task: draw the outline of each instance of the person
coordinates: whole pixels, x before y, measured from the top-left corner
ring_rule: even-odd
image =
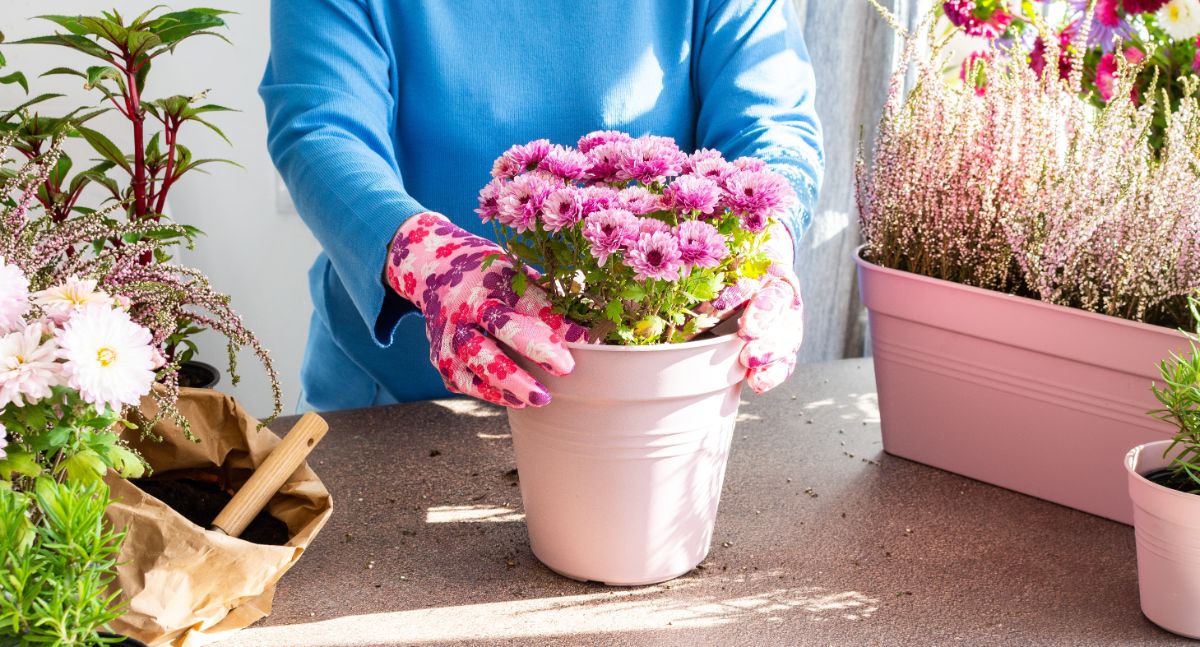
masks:
[[[271,53],[260,88],[269,126],[268,148],[301,216],[324,248],[308,274],[314,309],[302,370],[301,410],[333,410],[440,397],[451,390],[513,406],[542,405],[550,399],[534,379],[508,361],[506,355],[540,348],[539,362],[556,373],[569,373],[573,363],[564,341],[576,334],[543,311],[544,296],[532,287],[521,300],[468,297],[445,279],[479,288],[506,270],[500,262],[487,269],[464,260],[471,246],[489,246],[490,229],[473,212],[478,191],[487,183],[493,160],[512,144],[543,138],[568,145],[591,131],[615,130],[673,137],[684,150],[712,148],[730,158],[755,155],[789,180],[798,196],[797,206],[784,215],[770,278],[738,297],[748,303],[740,331],[750,342],[742,358],[755,391],[767,390],[790,375],[801,336],[799,284],[793,269],[797,244],[811,220],[823,167],[820,125],[814,107],[814,77],[791,0],[614,0],[598,3],[556,0],[272,0]],[[472,241],[466,250],[412,243],[413,238],[431,235]],[[480,358],[501,360],[503,370],[487,371]],[[413,268],[406,286],[396,268],[404,262]]]

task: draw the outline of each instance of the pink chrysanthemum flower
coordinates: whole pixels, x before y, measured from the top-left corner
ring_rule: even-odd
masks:
[[[680,175],[686,156],[670,137],[644,136],[624,144],[617,162],[617,179],[623,181],[636,181],[644,185],[664,182],[666,178]]]
[[[951,23],[960,28],[968,35],[991,39],[999,37],[1006,31],[1014,18],[998,4],[988,13],[986,9],[978,6],[976,0],[948,0],[943,3],[943,11]]]
[[[595,148],[601,145],[613,142],[623,142],[630,141],[632,138],[624,132],[612,130],[604,130],[600,131],[594,131],[583,136],[577,141],[577,147],[579,151],[586,154],[591,152]]]
[[[505,184],[503,180],[499,179],[494,179],[484,186],[478,197],[478,202],[479,206],[475,211],[485,223],[496,219],[499,213],[498,205],[498,201],[501,191]]]
[[[5,448],[7,445],[7,431],[3,424],[0,424],[0,461],[6,458]]]
[[[3,257],[0,257],[0,333],[5,333],[23,326],[23,318],[28,313],[30,308],[28,288],[29,282],[25,274],[19,267],[6,263]]]
[[[581,179],[586,175],[591,163],[586,155],[572,148],[564,147],[560,145],[553,145],[549,152],[539,163],[538,169],[561,179],[573,182]]]
[[[63,283],[32,294],[32,300],[54,323],[61,324],[68,320],[75,312],[90,305],[110,307],[115,303],[112,297],[97,288],[98,281],[91,279],[82,279],[72,276]]]
[[[587,153],[590,164],[588,176],[591,180],[598,182],[615,182],[618,178],[619,164],[624,154],[625,147],[630,143],[626,141],[609,141],[591,148]]]
[[[599,265],[603,266],[611,256],[621,249],[638,231],[638,218],[628,211],[621,209],[605,209],[586,217],[584,223],[583,237],[590,245],[590,252],[597,260]]]
[[[730,163],[738,172],[761,172],[767,170],[766,164],[762,159],[751,157],[739,157]]]
[[[668,223],[651,217],[643,217],[638,219],[637,233],[627,242],[632,243],[639,239],[642,234],[651,233],[656,233],[671,232],[672,228]]]
[[[625,255],[624,264],[635,271],[635,279],[644,280],[651,278],[667,281],[678,280],[681,267],[681,255],[676,237],[671,232],[642,233],[635,244],[630,246]]]
[[[72,315],[58,337],[61,357],[66,360],[63,368],[68,386],[78,389],[83,399],[99,408],[108,406],[119,412],[125,406],[135,406],[150,391],[154,381],[154,356],[151,334],[146,328],[133,322],[125,311],[101,306],[90,306]]]
[[[53,387],[62,384],[62,365],[57,362],[57,348],[53,339],[42,343],[43,326],[32,325],[0,337],[0,409],[13,403],[18,407],[33,404],[51,395]]]
[[[756,232],[762,231],[770,218],[781,213],[793,204],[795,198],[794,191],[782,176],[768,171],[753,171],[736,174],[728,180],[725,199],[730,209],[741,216],[743,227],[749,231]]]
[[[518,232],[525,232],[535,229],[545,200],[555,188],[553,184],[545,178],[537,174],[523,174],[501,188],[497,203],[498,211],[497,220],[502,224]]]
[[[726,162],[723,156],[718,150],[704,148],[696,151],[692,154],[688,155],[683,164],[681,170],[683,174],[696,174],[697,166],[704,163],[710,163],[715,161]]]
[[[699,221],[689,221],[681,223],[676,229],[682,261],[689,267],[712,268],[719,266],[721,262],[729,253],[726,243],[726,239],[715,227],[708,223]]]
[[[550,142],[545,139],[538,139],[523,145],[514,145],[495,161],[492,171],[493,178],[501,178],[510,179],[522,173],[536,169],[540,162],[549,154],[551,147]]]
[[[622,204],[619,191],[611,187],[601,185],[585,187],[586,195],[582,208],[583,216],[587,216],[602,210],[613,208],[621,208]]]
[[[663,198],[666,203],[680,212],[685,213],[694,211],[703,214],[711,214],[718,204],[721,195],[720,186],[710,178],[694,175],[682,175],[675,179],[664,191]]]
[[[621,205],[627,210],[637,215],[643,215],[661,210],[665,207],[660,196],[639,185],[635,185],[621,190],[619,194]]]
[[[564,187],[556,190],[547,197],[542,208],[542,221],[545,228],[550,231],[556,231],[573,226],[583,218],[583,206],[588,194],[584,190],[573,187]]]

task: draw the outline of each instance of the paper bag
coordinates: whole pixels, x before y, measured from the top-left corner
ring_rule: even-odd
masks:
[[[128,531],[119,558],[116,582],[127,605],[124,616],[110,628],[154,646],[192,647],[216,641],[270,614],[276,581],[295,563],[331,515],[332,497],[306,463],[293,473],[267,506],[269,513],[287,525],[290,540],[283,546],[255,544],[201,528],[131,483],[110,473],[107,479],[114,502],[106,513],[114,527]],[[167,420],[153,429],[163,440],[141,440],[139,431],[126,432],[125,437],[158,474],[183,469],[219,472],[239,489],[281,440],[268,429],[256,430],[257,423],[232,397],[212,390],[184,388],[178,405],[200,442],[189,441],[175,424]],[[153,404],[147,400],[143,410],[153,411]]]

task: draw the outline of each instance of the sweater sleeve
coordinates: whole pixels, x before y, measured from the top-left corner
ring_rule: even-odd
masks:
[[[376,37],[374,21],[361,0],[273,0],[271,8],[271,52],[260,91],[266,109],[269,151],[294,200],[298,212],[323,247],[363,321],[379,346],[390,346],[399,317],[414,311],[414,306],[393,293],[382,280],[389,243],[402,222],[425,209],[406,192],[398,166],[392,135],[396,113],[389,55]]]
[[[772,169],[787,178],[795,190],[799,204],[782,218],[795,240],[798,255],[799,243],[812,220],[824,166],[821,129],[814,103],[815,79],[792,0],[714,0],[706,6],[701,2],[705,14],[697,17],[697,51],[693,72],[700,103],[695,136],[699,145],[720,150],[728,157],[753,156],[763,159]]]

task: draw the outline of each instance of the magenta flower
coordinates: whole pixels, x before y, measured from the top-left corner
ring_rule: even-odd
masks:
[[[480,192],[478,199],[479,206],[475,211],[480,217],[483,222],[489,222],[496,218],[499,214],[498,205],[498,199],[505,183],[502,179],[492,179]]]
[[[590,167],[588,175],[590,179],[596,182],[613,182],[617,180],[619,163],[624,153],[624,149],[628,142],[622,141],[610,141],[598,145],[590,149],[587,154],[590,163]]]
[[[599,131],[600,130],[588,133],[580,138],[577,143],[577,147],[579,151],[586,154],[598,146],[613,142],[624,142],[633,139],[627,134],[620,131],[609,130]]]
[[[669,281],[678,280],[681,267],[681,255],[677,239],[669,232],[643,233],[634,244],[625,253],[624,264],[635,271],[635,279],[644,280],[651,278]]]
[[[720,186],[714,181],[706,177],[694,175],[681,175],[665,188],[663,198],[666,203],[681,213],[696,212],[703,214],[711,214],[718,204],[721,195]]]
[[[518,232],[523,232],[536,229],[538,219],[545,200],[555,188],[553,184],[545,178],[536,174],[525,174],[519,176],[502,188],[497,202],[498,208],[497,220]]]
[[[1192,66],[1193,70],[1200,75],[1200,35],[1198,35],[1196,39],[1196,49],[1197,47],[1196,55],[1193,61]]]
[[[666,178],[680,175],[686,156],[670,137],[644,136],[623,144],[617,163],[616,179],[623,181],[636,181],[644,185],[664,182]]]
[[[665,222],[651,217],[643,217],[638,219],[637,228],[637,233],[630,237],[629,243],[635,242],[642,234],[672,232],[671,226]]]
[[[1089,47],[1099,46],[1105,53],[1113,50],[1118,42],[1130,42],[1134,37],[1137,31],[1122,15],[1119,0],[1098,0],[1095,9],[1087,42]],[[1075,32],[1081,23],[1090,0],[1070,0],[1070,4],[1074,7],[1075,19],[1072,21],[1070,31]]]
[[[631,213],[622,209],[605,209],[588,216],[584,220],[583,238],[590,244],[590,252],[597,260],[599,265],[603,266],[611,255],[619,251],[626,242],[636,235],[638,228],[638,219]]]
[[[795,199],[794,191],[782,176],[769,171],[752,171],[735,174],[728,181],[725,199],[730,209],[741,216],[743,228],[753,232],[763,231],[769,219],[791,206]]]
[[[559,145],[554,145],[549,152],[538,164],[538,169],[542,171],[567,181],[577,181],[585,176],[591,164],[587,156],[577,150]]]
[[[1104,53],[1097,64],[1096,73],[1096,87],[1105,101],[1111,101],[1114,94],[1115,85],[1117,81],[1118,64],[1114,53]],[[1128,47],[1123,54],[1124,58],[1131,64],[1137,64],[1145,58],[1145,54],[1135,47]],[[1133,91],[1136,99],[1136,87]]]
[[[636,215],[643,215],[657,211],[662,210],[664,206],[661,196],[650,191],[638,184],[621,190],[619,196],[622,207]]]
[[[751,172],[761,172],[767,170],[766,163],[760,159],[752,157],[739,157],[731,162],[732,166],[738,171]]]
[[[699,221],[687,221],[680,224],[676,229],[679,249],[682,261],[689,267],[712,268],[719,266],[721,262],[729,253],[726,243],[726,239],[713,225]]]
[[[619,191],[611,187],[600,185],[585,187],[586,195],[582,207],[582,215],[585,217],[599,211],[614,208],[622,208],[622,203]]]
[[[713,161],[726,162],[720,151],[705,148],[696,151],[687,157],[683,164],[681,169],[683,174],[693,174],[704,175],[701,173],[697,173],[697,166],[701,164],[715,162]]]
[[[990,9],[980,5],[974,0],[948,0],[943,3],[943,11],[951,23],[960,28],[968,35],[994,39],[1004,34],[1014,18],[998,2]]]
[[[556,231],[573,226],[583,218],[583,206],[588,194],[582,189],[571,187],[564,187],[556,190],[547,197],[542,207],[544,227],[550,231]]]
[[[511,147],[494,162],[492,173],[493,178],[504,178],[511,179],[522,173],[536,169],[540,162],[549,154],[551,147],[550,142],[545,139],[538,139],[523,145],[515,145]]]

